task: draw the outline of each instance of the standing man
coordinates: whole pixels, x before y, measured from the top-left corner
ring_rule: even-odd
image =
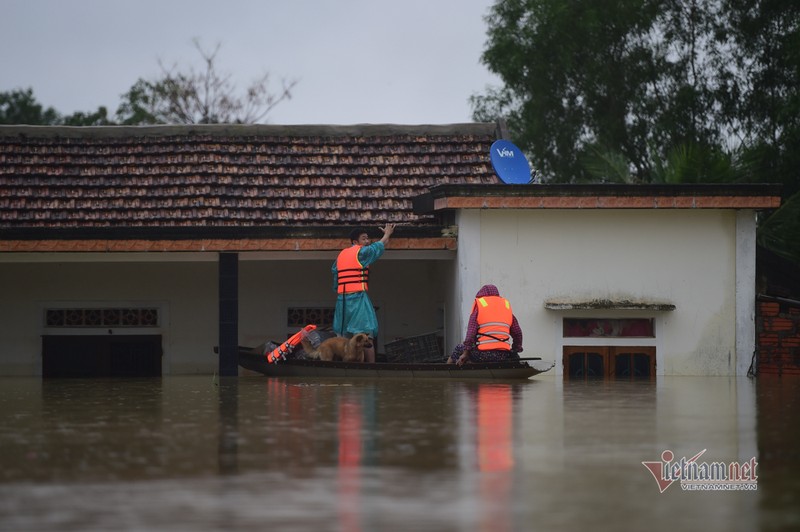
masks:
[[[379,241],[372,243],[366,229],[361,227],[350,232],[351,246],[341,251],[332,266],[334,289],[337,295],[333,324],[334,332],[343,337],[351,337],[355,334],[363,332],[370,336],[371,347],[365,350],[365,362],[375,363],[375,343],[378,331],[377,317],[368,294],[368,286],[369,266],[380,258],[385,250],[385,246],[394,230],[396,224],[388,224],[380,230],[384,233]]]

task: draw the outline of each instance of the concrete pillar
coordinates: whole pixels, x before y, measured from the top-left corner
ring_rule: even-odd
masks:
[[[219,291],[218,297],[219,305],[219,373],[221,377],[238,375],[238,253],[219,253]]]

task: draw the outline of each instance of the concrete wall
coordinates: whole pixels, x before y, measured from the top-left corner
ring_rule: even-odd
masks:
[[[144,330],[115,329],[114,334],[161,334],[163,338],[163,373],[210,373],[218,364],[212,348],[217,342],[217,266],[215,262],[133,263],[40,262],[36,263],[0,263],[0,292],[3,296],[0,308],[0,375],[41,375],[41,334],[108,334],[108,329],[46,329],[44,321],[45,308],[154,306],[160,309],[161,327]]]
[[[381,353],[386,342],[436,331],[445,334],[447,353],[462,339],[475,292],[485,283],[494,283],[511,301],[524,332],[525,355],[556,361],[555,375],[560,374],[564,345],[647,345],[657,348],[657,374],[694,375],[744,374],[754,350],[754,224],[752,212],[724,210],[466,210],[458,213],[459,241],[457,254],[424,258],[418,253],[390,250],[371,268],[370,295],[378,310],[380,329],[377,348]],[[41,375],[41,334],[64,332],[44,328],[44,308],[148,305],[159,307],[162,320],[159,328],[140,333],[163,335],[163,374],[214,373],[219,365],[212,347],[218,343],[217,254],[99,254],[0,256],[0,375]],[[334,298],[330,268],[336,253],[299,253],[288,258],[241,253],[239,267],[239,342],[244,346],[285,338],[290,330],[286,322],[287,307],[333,307]],[[565,317],[608,318],[646,317],[655,319],[656,338],[562,338],[562,322]],[[544,302],[555,300],[629,300],[675,304],[674,311],[632,310],[547,310]],[[107,334],[107,330],[74,330],[71,334]]]
[[[463,330],[474,295],[481,284],[494,283],[511,302],[524,331],[525,355],[556,361],[556,375],[561,373],[563,345],[651,345],[657,348],[657,374],[694,375],[728,375],[737,373],[737,310],[736,306],[737,216],[734,211],[704,210],[647,210],[536,210],[470,210],[459,213],[458,271],[461,290],[452,300],[462,308],[448,330]],[[564,317],[604,317],[608,318],[651,317],[655,319],[656,339],[563,339],[561,323]],[[676,305],[675,311],[625,310],[546,310],[544,303],[550,299],[591,300],[599,299],[668,302]],[[454,332],[447,336],[450,348],[460,337]],[[748,353],[747,346],[740,346],[740,351]],[[754,276],[754,270],[743,274]]]
[[[46,329],[43,315],[47,308],[153,306],[159,309],[161,320],[160,327],[136,330],[119,328],[113,334],[162,334],[163,374],[212,374],[218,370],[218,359],[212,348],[218,344],[218,271],[215,254],[181,255],[162,255],[169,263],[137,255],[115,255],[112,260],[104,254],[93,255],[39,256],[27,262],[22,258],[0,260],[0,375],[40,375],[42,370],[41,350],[43,334],[108,334],[108,329]],[[334,258],[294,260],[249,260],[242,254],[239,266],[239,340],[241,345],[257,345],[266,340],[281,340],[287,336],[286,309],[290,306],[334,306],[330,268]],[[443,327],[444,276],[445,260],[395,260],[391,251],[371,268],[370,292],[374,304],[379,307],[379,353],[387,340],[430,332]],[[68,259],[55,262],[60,257]]]
[[[240,262],[240,339],[243,345],[257,345],[264,341],[285,339],[288,331],[286,311],[287,307],[333,307],[335,303],[331,266],[334,259],[333,254],[330,259],[320,260],[249,261],[245,259]],[[383,345],[396,339],[438,331],[443,327],[444,298],[445,288],[442,282],[447,262],[439,260],[419,260],[395,259],[391,251],[387,251],[381,259],[370,267],[370,297],[377,310],[379,322],[378,351],[383,353]]]

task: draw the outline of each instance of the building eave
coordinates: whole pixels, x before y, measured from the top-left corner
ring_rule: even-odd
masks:
[[[194,227],[48,228],[0,228],[0,253],[41,252],[241,252],[266,251],[320,251],[339,250],[350,244],[346,235],[350,227],[305,227],[286,226],[282,227]],[[456,250],[456,230],[451,227],[428,226],[424,227],[398,227],[386,248],[390,250]],[[380,232],[377,228],[372,229],[374,237],[378,237]]]
[[[349,245],[347,239],[210,239],[188,240],[98,240],[0,240],[0,253],[45,252],[51,253],[68,252],[117,252],[121,253],[140,252],[243,252],[266,251],[321,251],[340,250]],[[424,251],[456,249],[456,238],[405,239],[401,238],[393,239],[387,247],[388,250]]]
[[[618,185],[601,184],[581,185],[545,185],[441,185],[430,188],[430,192],[414,198],[415,213],[435,212],[458,209],[758,209],[777,209],[781,204],[780,185],[770,184],[718,185]]]

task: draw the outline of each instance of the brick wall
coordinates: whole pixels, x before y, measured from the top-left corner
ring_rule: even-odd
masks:
[[[786,299],[766,296],[759,296],[757,303],[757,310],[756,321],[758,361],[757,370],[758,374],[800,375],[800,302]]]

